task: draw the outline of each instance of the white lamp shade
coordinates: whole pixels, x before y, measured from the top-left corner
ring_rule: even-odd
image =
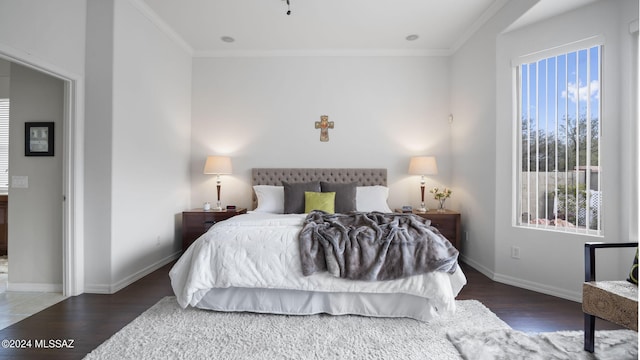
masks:
[[[438,170],[435,156],[421,156],[417,157],[412,157],[410,161],[409,168],[409,175],[436,175],[438,172]]]
[[[232,174],[232,169],[231,158],[224,156],[208,156],[204,167],[203,174],[213,174],[217,175],[226,174]]]

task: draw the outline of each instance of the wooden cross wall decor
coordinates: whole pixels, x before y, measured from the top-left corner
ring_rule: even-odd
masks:
[[[320,141],[323,142],[328,142],[329,138],[328,129],[333,129],[334,127],[334,122],[332,121],[328,121],[328,116],[326,115],[322,115],[320,121],[316,121],[315,124],[315,128],[321,130],[320,137]]]

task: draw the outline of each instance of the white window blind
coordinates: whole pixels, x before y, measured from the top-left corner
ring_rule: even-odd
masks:
[[[531,61],[530,55],[527,63],[520,63],[517,68],[518,94],[517,100],[518,116],[517,141],[519,145],[516,170],[516,225],[541,229],[596,235],[602,235],[601,222],[602,209],[600,140],[601,128],[600,96],[601,70],[601,46],[593,46]]]
[[[9,119],[10,101],[6,98],[2,98],[0,101],[0,189],[8,190],[9,178],[8,180],[9,158]]]

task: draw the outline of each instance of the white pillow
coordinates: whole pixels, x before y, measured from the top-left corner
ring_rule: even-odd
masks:
[[[388,188],[384,186],[365,186],[365,187],[356,187],[356,208],[358,212],[371,212],[376,211],[386,213],[391,213],[392,211],[387,204],[387,200],[389,192]]]
[[[281,214],[284,213],[284,186],[259,185],[255,185],[253,188],[256,194],[258,202],[255,212],[273,213],[277,213]]]

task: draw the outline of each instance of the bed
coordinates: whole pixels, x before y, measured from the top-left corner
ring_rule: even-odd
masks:
[[[343,184],[357,184],[356,206],[358,212],[379,211],[383,213],[391,212],[386,203],[388,193],[386,169],[286,169],[252,168],[252,183],[254,191],[254,210],[218,223],[212,227],[189,247],[170,271],[171,284],[179,304],[184,308],[189,306],[216,311],[232,311],[296,315],[306,315],[322,313],[337,315],[351,314],[378,317],[406,317],[423,321],[455,312],[455,297],[466,283],[466,278],[456,263],[452,272],[437,271],[396,279],[380,281],[354,280],[336,277],[326,272],[317,272],[308,276],[303,275],[301,268],[299,237],[306,218],[306,214],[282,214],[280,193],[283,183],[288,186],[317,181],[338,185]]]

